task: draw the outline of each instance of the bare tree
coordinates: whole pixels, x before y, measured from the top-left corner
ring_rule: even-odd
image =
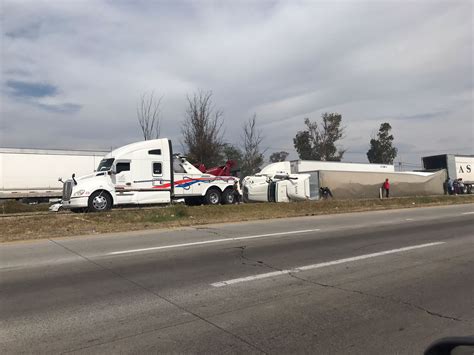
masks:
[[[249,175],[255,174],[263,163],[264,159],[263,153],[260,150],[260,146],[263,140],[263,137],[260,131],[257,130],[256,125],[257,117],[255,113],[254,116],[244,123],[243,130],[243,151],[244,155],[242,160],[241,173],[242,177]]]
[[[156,98],[153,91],[149,93],[144,93],[141,95],[139,103],[137,105],[137,116],[139,124],[143,134],[144,140],[147,140],[159,138],[160,134],[161,118],[161,112],[160,108],[162,99],[162,97]]]
[[[222,111],[215,109],[212,100],[212,92],[199,90],[198,92],[194,93],[192,97],[187,96],[188,105],[185,120],[182,125],[182,131],[184,142],[189,160],[195,163],[201,163],[207,166],[219,165],[223,158],[223,152],[224,144],[223,137],[221,132],[223,123],[222,115]]]

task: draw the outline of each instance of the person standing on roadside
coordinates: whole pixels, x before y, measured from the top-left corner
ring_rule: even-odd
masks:
[[[448,193],[449,195],[453,195],[454,193],[453,179],[451,178],[449,178],[448,181]]]
[[[386,178],[384,184],[383,182],[382,188],[385,192],[385,197],[388,198],[389,198],[389,194],[390,186],[389,180],[390,179]]]
[[[242,195],[240,189],[239,182],[237,181],[235,181],[233,187],[234,199],[234,203],[239,204],[242,202],[242,198],[241,197]]]
[[[453,184],[453,189],[454,195],[458,195],[459,193],[459,181],[456,179],[454,179]]]

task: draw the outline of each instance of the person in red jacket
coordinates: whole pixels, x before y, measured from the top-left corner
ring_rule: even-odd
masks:
[[[385,197],[388,198],[389,198],[389,195],[390,185],[388,177],[383,184],[382,188],[383,188],[384,191],[385,189]]]

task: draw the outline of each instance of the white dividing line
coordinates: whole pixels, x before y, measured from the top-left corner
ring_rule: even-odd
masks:
[[[391,254],[438,245],[445,244],[445,242],[435,242],[395,249],[374,253],[368,254],[347,258],[326,262],[304,266],[290,269],[272,272],[250,276],[212,283],[211,286],[216,287],[221,287],[239,283],[251,281],[283,275],[309,270],[321,268],[345,263],[367,259],[385,255]]]
[[[412,218],[407,218],[404,220],[409,221],[414,221],[414,219]]]
[[[321,229],[310,229],[308,230],[300,230],[294,231],[265,234],[249,236],[229,238],[218,239],[203,241],[187,243],[178,244],[147,248],[127,250],[121,251],[112,252],[105,255],[117,255],[133,253],[141,252],[146,251],[167,249],[183,247],[200,245],[218,243],[241,240],[262,238],[276,236],[297,234],[315,232]]]
[[[474,212],[466,212],[461,214],[466,215],[474,214]]]

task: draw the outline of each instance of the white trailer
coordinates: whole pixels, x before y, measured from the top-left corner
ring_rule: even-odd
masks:
[[[324,161],[296,160],[292,161],[286,161],[269,164],[260,171],[259,175],[268,175],[268,176],[280,173],[291,174],[307,173],[310,172],[323,170],[338,171],[348,171],[371,172],[394,172],[395,170],[394,165],[375,164],[353,163],[348,163]]]
[[[102,159],[94,173],[80,177],[73,176],[64,182],[63,193],[63,207],[76,211],[81,211],[86,209],[90,211],[104,211],[118,205],[140,205],[147,204],[168,203],[175,199],[184,199],[186,203],[191,205],[204,203],[214,205],[221,203],[229,204],[234,202],[234,184],[239,180],[235,177],[229,176],[219,176],[203,173],[191,164],[182,156],[174,155],[171,141],[167,138],[139,142],[127,145],[112,151]]]
[[[79,175],[89,174],[95,169],[107,151],[67,150],[20,149],[12,148],[0,148],[0,199],[21,199],[25,200],[36,201],[62,196],[62,183],[58,181],[58,177],[69,175],[72,171]]]
[[[470,184],[474,184],[474,156],[455,156],[456,178],[461,179],[466,183]]]
[[[443,169],[446,169],[449,180],[450,179],[456,180],[461,179],[466,188],[466,193],[472,193],[474,190],[474,155],[465,155],[446,154],[422,157],[422,164],[424,169],[428,171],[435,171]]]

